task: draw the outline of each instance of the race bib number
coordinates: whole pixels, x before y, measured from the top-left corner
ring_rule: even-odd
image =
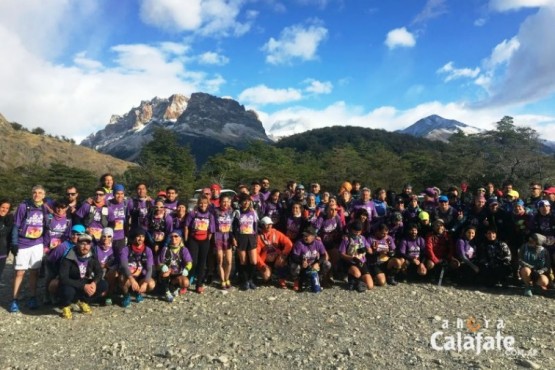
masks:
[[[91,227],[89,228],[89,232],[96,240],[100,240],[102,232],[102,228]]]
[[[133,276],[135,277],[140,275],[142,271],[142,265],[137,263],[132,262],[134,263],[128,263],[128,267],[132,275]]]
[[[25,233],[25,238],[32,239],[37,239],[41,237],[43,232],[43,227],[41,226],[27,226]]]
[[[240,233],[243,234],[253,234],[253,229],[251,224],[242,224],[240,227]]]
[[[223,233],[229,233],[231,230],[231,225],[227,224],[220,224],[220,232]]]
[[[114,226],[114,230],[116,231],[120,231],[124,229],[124,221],[122,220],[116,220]]]
[[[61,244],[61,239],[56,238],[52,238],[49,245],[50,249],[53,249],[57,247],[57,246]]]
[[[209,222],[208,219],[202,219],[196,218],[194,224],[194,229],[198,231],[207,231],[209,226]]]

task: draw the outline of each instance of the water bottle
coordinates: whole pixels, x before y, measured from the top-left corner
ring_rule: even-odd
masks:
[[[309,273],[310,275],[310,279],[312,292],[317,293],[321,292],[321,288],[320,284],[318,271],[312,270],[311,269]]]

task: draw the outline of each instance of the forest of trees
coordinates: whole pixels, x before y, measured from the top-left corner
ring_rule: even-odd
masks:
[[[497,123],[496,129],[477,135],[467,136],[460,132],[452,136],[448,144],[385,131],[350,127],[334,127],[314,130],[286,138],[274,145],[254,141],[244,150],[228,148],[222,153],[211,157],[198,169],[195,164],[195,159],[189,148],[180,146],[171,131],[159,129],[154,133],[154,140],[142,148],[138,161],[139,166],[129,170],[124,174],[116,174],[116,180],[130,189],[139,181],[145,181],[153,193],[170,185],[177,186],[182,196],[191,196],[194,189],[215,182],[229,188],[266,176],[272,180],[272,186],[282,189],[287,181],[293,179],[300,183],[319,182],[323,189],[335,192],[343,181],[356,179],[372,189],[378,187],[400,191],[403,184],[410,182],[417,191],[433,185],[443,188],[466,181],[475,188],[490,180],[499,186],[507,178],[514,182],[516,189],[525,189],[530,181],[555,184],[555,162],[552,154],[546,154],[536,132],[532,129],[515,125],[511,117],[505,117]],[[3,180],[0,185],[0,195],[17,201],[29,196],[30,187],[38,183],[44,185],[52,197],[62,196],[66,185],[75,184],[82,195],[90,194],[98,183],[97,177],[86,170],[71,168],[63,164],[56,164],[48,168],[27,167],[0,171]]]

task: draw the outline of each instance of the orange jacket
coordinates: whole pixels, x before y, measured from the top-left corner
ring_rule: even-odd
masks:
[[[259,234],[257,238],[257,248],[258,258],[257,267],[262,268],[266,265],[265,261],[267,256],[272,253],[278,253],[286,257],[288,256],[292,249],[293,245],[291,240],[284,234],[276,229],[272,228],[269,232]]]

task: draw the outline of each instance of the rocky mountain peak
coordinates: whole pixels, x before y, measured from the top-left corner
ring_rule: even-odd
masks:
[[[152,139],[152,132],[157,126],[173,131],[181,144],[190,146],[192,152],[197,158],[197,162],[202,163],[207,157],[223,150],[227,146],[242,148],[251,140],[258,140],[269,141],[261,122],[255,112],[246,110],[244,106],[232,99],[222,98],[199,92],[192,94],[190,98],[180,94],[175,94],[167,98],[155,98],[143,101],[123,116],[112,116],[108,125],[103,129],[87,137],[81,144],[122,159],[131,160],[136,159],[143,145]]]

